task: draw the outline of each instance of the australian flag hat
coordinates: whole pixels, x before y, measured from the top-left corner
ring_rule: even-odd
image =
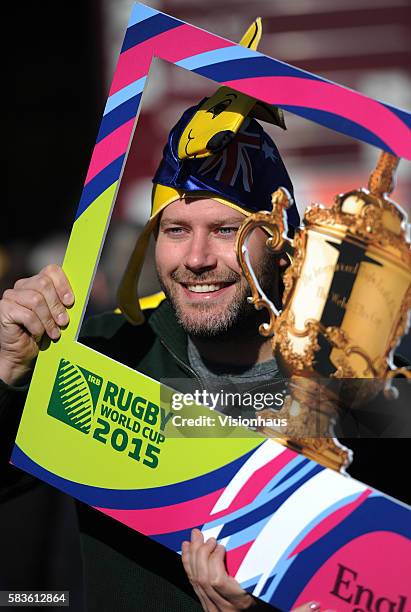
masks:
[[[293,185],[277,148],[273,141],[256,120],[249,117],[245,118],[238,132],[228,145],[209,157],[179,159],[178,150],[181,134],[204,101],[203,99],[199,104],[186,110],[169,135],[168,140],[163,152],[163,158],[153,179],[153,183],[171,187],[192,194],[199,191],[214,194],[233,203],[247,211],[254,212],[272,209],[271,196],[278,187],[285,187],[293,197]],[[297,227],[300,221],[297,208],[294,203],[287,211],[288,227]]]

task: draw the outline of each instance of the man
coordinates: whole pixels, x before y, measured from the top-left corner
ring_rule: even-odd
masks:
[[[258,123],[247,114],[220,139],[207,138],[212,147],[209,156],[201,157],[195,148],[190,158],[188,151],[198,119],[221,116],[228,104],[210,99],[187,111],[172,130],[154,183],[152,216],[137,244],[120,289],[120,305],[127,316],[111,313],[91,319],[83,328],[81,341],[157,380],[164,378],[206,380],[223,374],[236,381],[246,378],[258,384],[273,380],[279,373],[268,340],[257,333],[261,315],[247,303],[248,288],[234,254],[235,234],[246,215],[261,209],[270,210],[270,194],[282,185],[292,194],[292,185],[275,145]],[[181,576],[169,579],[175,571],[173,557],[153,543],[140,539],[107,519],[78,505],[89,609],[120,610],[154,609],[158,610],[197,609],[193,599],[159,580],[161,575],[180,585]],[[68,280],[58,266],[49,266],[36,276],[18,281],[13,288],[5,292],[0,304],[0,407],[1,424],[9,451],[25,395],[25,387],[43,338],[58,341],[60,329],[69,324],[69,309],[75,299]],[[224,549],[212,538],[204,543],[201,531],[193,530],[191,542],[182,542],[182,558],[185,570],[205,611],[220,612],[257,608],[255,600],[227,574],[224,564]],[[142,311],[136,296],[138,278],[149,237],[153,232],[156,238],[156,268],[166,299],[161,295],[156,306]],[[265,248],[266,236],[260,229],[253,236],[250,246],[252,264],[267,295],[278,302],[280,290],[279,264]],[[298,215],[295,206],[287,212],[290,226],[298,224]],[[150,553],[155,556],[155,563],[148,564],[149,573],[139,571]],[[320,603],[310,602],[302,610],[320,610]],[[72,520],[69,510],[61,513],[66,526]],[[19,485],[19,476],[14,475],[14,492]],[[48,505],[52,514],[55,500]],[[41,527],[49,529],[50,520]],[[73,542],[77,530],[72,528]],[[22,581],[19,588],[28,588]]]

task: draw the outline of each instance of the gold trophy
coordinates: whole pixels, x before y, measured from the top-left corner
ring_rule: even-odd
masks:
[[[284,407],[276,416],[287,418],[287,427],[280,430],[270,427],[261,427],[261,432],[328,467],[341,471],[351,462],[351,452],[335,439],[334,427],[342,410],[351,409],[390,385],[390,379],[399,374],[411,377],[408,369],[393,369],[391,358],[393,350],[406,330],[411,300],[411,254],[406,213],[386,196],[393,190],[393,175],[399,159],[383,151],[369,181],[368,189],[363,188],[339,195],[330,209],[315,203],[306,209],[303,222],[291,241],[288,237],[284,211],[291,203],[291,197],[285,189],[279,188],[272,196],[273,210],[254,213],[246,219],[239,230],[236,245],[238,259],[251,288],[252,296],[249,300],[257,309],[268,308],[270,322],[260,326],[260,334],[272,337],[273,352],[282,370],[290,379],[291,392]],[[283,310],[279,312],[260,287],[249,260],[248,241],[251,234],[258,226],[271,232],[266,244],[274,253],[288,252],[292,262],[284,274]],[[372,379],[366,387],[357,383],[363,378]],[[258,412],[262,416],[274,416],[269,409]]]

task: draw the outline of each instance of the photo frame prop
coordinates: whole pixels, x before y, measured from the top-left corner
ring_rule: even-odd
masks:
[[[142,94],[153,57],[158,57],[362,141],[411,160],[410,114],[234,43],[141,4],[134,5],[80,201],[63,266],[76,297],[69,324],[58,341],[39,354],[13,453],[11,463],[176,551],[195,526],[226,544],[228,569],[246,590],[284,610],[314,598],[326,606],[349,611],[359,583],[371,590],[373,599],[399,610],[406,610],[408,581],[407,561],[411,556],[411,509],[356,481],[333,472],[256,433],[198,438],[185,437],[172,422],[170,398],[156,381],[77,342],[85,308],[139,112]],[[205,408],[197,407],[196,415],[210,415]]]

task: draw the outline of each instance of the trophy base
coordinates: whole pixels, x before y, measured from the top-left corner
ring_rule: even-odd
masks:
[[[290,438],[275,438],[276,441],[324,466],[345,475],[345,470],[351,463],[353,458],[353,454],[351,450],[344,446],[335,438],[300,438],[296,439]]]
[[[272,427],[263,425],[256,430],[268,438],[270,438],[294,451],[299,453],[325,467],[344,474],[346,469],[351,463],[353,458],[353,454],[351,450],[343,445],[334,437],[293,437],[286,434],[281,435],[280,431]],[[267,409],[257,412],[264,419],[273,419],[273,410]]]

